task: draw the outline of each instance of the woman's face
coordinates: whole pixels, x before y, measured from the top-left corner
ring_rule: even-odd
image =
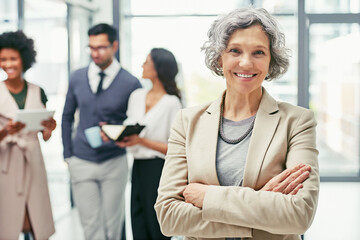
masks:
[[[0,67],[6,72],[8,76],[8,80],[16,79],[17,78],[21,78],[23,69],[22,62],[22,60],[20,54],[17,50],[9,48],[5,48],[0,50]]]
[[[227,47],[222,54],[219,62],[223,69],[224,75],[226,79],[227,87],[228,91],[233,91],[237,94],[247,95],[257,90],[261,90],[262,83],[268,73],[271,56],[270,53],[270,46],[268,37],[263,31],[260,25],[255,25],[248,28],[236,30],[230,37]]]
[[[152,80],[156,78],[157,78],[157,73],[155,69],[154,63],[152,59],[150,54],[149,54],[146,59],[142,66],[143,70],[142,78],[144,79],[148,79]]]

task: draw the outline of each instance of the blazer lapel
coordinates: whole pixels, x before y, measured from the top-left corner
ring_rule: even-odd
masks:
[[[224,93],[208,107],[202,117],[204,122],[203,126],[204,128],[201,134],[202,134],[206,151],[202,151],[203,158],[208,162],[205,164],[203,164],[203,169],[207,184],[212,185],[220,185],[217,175],[216,168],[216,156],[218,136],[220,116],[220,108],[225,90]]]
[[[253,131],[249,146],[244,174],[244,178],[243,185],[245,187],[255,188],[256,184],[260,171],[266,152],[271,142],[277,127],[280,117],[278,113],[278,105],[275,99],[270,96],[263,87],[263,94],[257,114]]]

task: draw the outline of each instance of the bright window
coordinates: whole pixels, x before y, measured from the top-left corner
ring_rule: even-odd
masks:
[[[358,24],[312,24],[310,30],[310,108],[315,112],[318,123],[318,147],[320,151],[319,157],[320,165],[320,172],[322,176],[358,176],[359,172],[359,143],[360,95],[360,58],[358,53],[360,52],[360,33]]]

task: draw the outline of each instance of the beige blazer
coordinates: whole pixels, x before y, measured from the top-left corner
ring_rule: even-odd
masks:
[[[189,239],[223,239],[227,237],[238,237],[257,240],[300,239],[299,235],[305,232],[311,225],[317,205],[319,188],[319,173],[318,168],[315,130],[316,124],[313,113],[306,109],[275,101],[263,88],[263,94],[257,114],[253,131],[248,151],[242,187],[236,186],[225,187],[219,185],[216,170],[216,152],[222,96],[210,104],[181,110],[177,115],[171,131],[166,159],[160,182],[155,208],[162,232],[166,235],[176,235],[185,236]],[[309,164],[312,168],[309,178],[303,183],[303,188],[295,196],[265,191],[259,191],[270,179],[283,171],[300,163]],[[182,193],[188,183],[202,183],[210,185],[206,193],[202,210],[184,201]]]
[[[41,240],[48,239],[55,231],[48,189],[46,172],[37,134],[37,132],[24,129],[13,135],[7,135],[0,143],[0,240],[7,240],[18,239],[23,226],[25,211],[25,206],[27,206],[31,223],[34,233],[35,239]],[[0,82],[0,128],[4,127],[8,121],[3,118],[14,118],[18,107],[14,99],[10,94],[4,82]],[[44,108],[41,99],[40,88],[28,82],[28,89],[25,106],[25,109],[35,109]]]

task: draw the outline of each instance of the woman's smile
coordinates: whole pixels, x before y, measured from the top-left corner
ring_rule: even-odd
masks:
[[[235,72],[234,75],[242,81],[250,81],[254,79],[254,76],[255,78],[257,74],[243,73],[239,73]]]

